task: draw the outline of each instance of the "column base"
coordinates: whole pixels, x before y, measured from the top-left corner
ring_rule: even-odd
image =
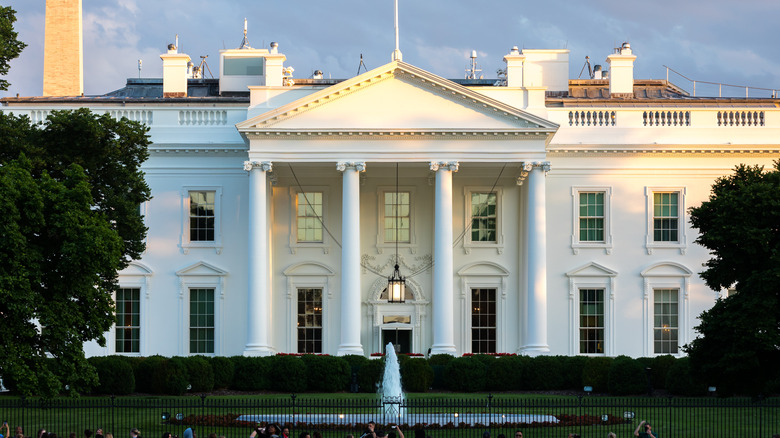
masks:
[[[242,356],[250,357],[267,356],[271,356],[275,354],[275,353],[270,347],[266,346],[246,346]]]
[[[545,344],[541,345],[529,345],[521,347],[518,351],[518,355],[519,354],[535,357],[534,356],[546,355],[550,353],[550,349],[548,345]]]
[[[350,345],[348,344],[346,345],[340,345],[337,351],[337,356],[353,355],[357,355],[364,356],[364,352],[361,344],[354,344]]]
[[[453,356],[457,355],[456,349],[454,345],[447,345],[444,344],[440,345],[432,345],[429,357],[436,354],[447,354]]]

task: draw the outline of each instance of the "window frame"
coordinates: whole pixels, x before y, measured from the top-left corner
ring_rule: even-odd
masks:
[[[569,355],[596,356],[615,356],[615,312],[616,277],[619,273],[595,262],[590,262],[565,274],[569,279]],[[579,293],[580,289],[604,289],[604,344],[603,353],[580,353],[580,331],[579,318],[580,300]]]
[[[225,282],[228,272],[206,262],[201,261],[175,272],[179,281],[179,313],[178,317],[179,335],[179,343],[178,347],[179,355],[185,356],[194,355],[218,356],[223,354],[223,331],[221,327],[223,319],[223,304],[226,292]],[[194,289],[205,289],[207,288],[214,289],[214,353],[190,353],[189,310],[189,290]]]
[[[469,351],[474,354],[488,354],[499,353],[498,330],[499,332],[498,315],[498,306],[500,289],[497,287],[477,287],[471,286],[467,292],[470,299],[469,301],[470,305],[469,309],[470,321],[469,325],[470,339],[470,346]],[[478,353],[474,351],[474,330],[479,329],[491,329],[491,326],[479,326],[475,328],[473,323],[474,313],[474,292],[477,290],[493,291],[494,297],[493,296],[494,314],[493,312],[494,324],[492,327],[494,338],[494,351],[482,351]]]
[[[601,287],[579,287],[577,290],[577,302],[578,311],[577,320],[578,342],[578,354],[586,356],[601,356],[605,355],[607,342],[606,335],[606,322],[607,292],[605,288]],[[584,291],[592,291],[601,292],[601,301],[602,309],[601,316],[602,322],[601,327],[584,327],[582,324],[582,317],[583,319],[582,308],[583,303],[582,296]],[[601,332],[602,352],[582,352],[582,342],[583,344],[582,334],[583,330],[600,330]],[[599,316],[597,315],[586,315],[589,316]]]
[[[295,290],[296,324],[296,347],[295,351],[298,353],[309,354],[321,354],[325,351],[323,347],[325,339],[324,338],[325,329],[324,318],[325,288],[319,287],[303,287],[298,285]],[[317,327],[310,327],[319,329],[319,335],[320,351],[300,351],[300,330],[310,328],[306,326],[302,327],[297,323],[298,319],[301,315],[297,309],[300,304],[300,293],[304,290],[320,290],[320,325]]]
[[[571,191],[572,197],[572,225],[571,246],[573,254],[577,255],[581,249],[603,249],[606,254],[611,254],[613,247],[612,222],[612,211],[611,207],[612,195],[612,186],[573,186]],[[604,194],[604,241],[584,241],[580,240],[580,234],[579,195],[582,193],[596,193],[601,192]]]
[[[499,255],[503,254],[504,246],[503,223],[503,188],[498,186],[494,187],[478,186],[466,186],[464,189],[464,222],[465,234],[463,240],[463,246],[466,254],[470,254],[473,249],[478,248],[491,248],[496,250]],[[471,241],[472,230],[471,226],[473,218],[472,213],[472,194],[477,193],[496,193],[496,242],[491,242]]]
[[[182,205],[182,230],[180,240],[180,245],[184,254],[188,254],[191,249],[196,248],[213,248],[217,254],[221,254],[223,249],[223,237],[221,231],[221,220],[222,198],[223,190],[221,186],[184,186],[181,191]],[[214,241],[194,241],[190,240],[190,192],[196,192],[198,191],[210,191],[215,193],[214,208]]]
[[[135,286],[125,287],[120,286],[114,294],[114,301],[116,308],[114,315],[115,319],[113,331],[114,336],[113,343],[115,354],[124,355],[140,355],[141,351],[142,317],[143,315],[141,311],[142,295],[142,288],[136,285]],[[137,326],[131,325],[130,326],[124,325],[121,326],[117,325],[119,314],[119,303],[118,299],[119,293],[124,290],[130,290],[138,292],[137,302],[138,324]],[[120,330],[129,330],[138,329],[138,351],[118,351],[119,334]],[[122,300],[126,302],[128,300]]]
[[[460,333],[461,344],[459,350],[465,352],[472,352],[472,331],[471,318],[472,300],[471,293],[472,289],[496,289],[496,352],[507,352],[509,332],[514,329],[516,321],[507,316],[507,298],[509,271],[497,263],[485,261],[481,261],[468,264],[462,267],[457,273],[460,280],[461,320],[469,322],[461,324]]]
[[[330,236],[327,231],[329,200],[328,186],[305,186],[303,187],[290,187],[289,191],[290,201],[290,222],[289,245],[291,254],[297,254],[297,250],[309,248],[320,249],[325,254],[329,253],[331,243]],[[322,193],[322,213],[321,217],[322,223],[322,242],[299,242],[297,238],[298,232],[297,199],[299,193],[311,193],[313,192]]]
[[[680,288],[659,288],[657,287],[652,290],[653,319],[653,325],[652,329],[653,343],[652,351],[654,355],[680,355],[682,344],[680,342],[680,323],[681,319],[680,314]],[[672,330],[676,330],[677,338],[677,343],[676,348],[677,352],[673,353],[669,352],[660,352],[656,351],[656,344],[655,335],[658,330],[663,330],[663,327],[657,327],[655,323],[657,313],[655,310],[657,294],[663,291],[669,291],[673,293],[676,299],[675,303],[677,306],[677,313],[676,311],[677,324]],[[671,341],[663,340],[660,342],[667,342],[671,344]],[[670,330],[673,328],[670,325]],[[663,301],[661,304],[665,304]]]
[[[217,298],[216,296],[217,292],[215,287],[188,287],[189,298],[188,302],[189,306],[189,311],[187,316],[188,336],[188,344],[187,353],[190,355],[215,355],[217,342],[216,336],[217,334]],[[210,327],[206,326],[201,326],[193,327],[192,322],[193,313],[192,315],[193,293],[195,291],[211,291],[212,313],[212,323]],[[212,332],[212,351],[192,351],[192,332],[199,329],[210,329]]]
[[[396,246],[395,241],[390,242],[384,241],[384,234],[385,210],[384,199],[385,193],[392,193],[396,192],[396,186],[379,186],[377,189],[377,224],[376,245],[377,253],[382,254],[386,250],[394,250]],[[416,186],[398,186],[398,193],[409,193],[409,242],[398,242],[398,248],[407,248],[414,255],[417,251],[416,226],[415,224],[416,212]]]
[[[667,353],[658,354],[654,353],[654,296],[653,291],[660,289],[678,289],[678,352],[675,356],[680,357],[684,356],[681,347],[690,341],[690,326],[693,320],[690,314],[690,279],[694,272],[677,262],[664,261],[651,265],[640,273],[644,280],[643,304],[643,356],[648,357],[666,355]]]
[[[145,265],[137,261],[133,261],[129,263],[128,267],[118,273],[118,288],[138,288],[141,290],[139,306],[140,318],[139,353],[126,353],[116,352],[115,346],[116,342],[116,327],[114,323],[106,338],[107,346],[106,351],[117,355],[130,356],[146,356],[148,324],[148,303],[150,296],[150,291],[149,280],[153,273],[151,269]],[[112,297],[115,303],[116,296],[114,293]]]
[[[330,324],[329,312],[330,308],[329,302],[333,297],[333,289],[330,284],[332,278],[336,277],[336,271],[328,265],[319,262],[309,261],[292,264],[283,271],[287,286],[285,295],[287,299],[286,310],[290,324],[294,323],[290,330],[284,330],[287,338],[285,351],[297,351],[298,345],[297,318],[298,296],[296,292],[300,289],[322,289],[322,352],[330,351],[331,343],[329,338],[331,334],[328,328]]]
[[[686,196],[686,187],[645,187],[646,205],[646,220],[647,224],[646,233],[646,242],[647,254],[652,255],[656,249],[678,249],[683,256],[687,250],[687,235]],[[678,195],[678,241],[674,242],[658,241],[654,240],[655,229],[654,224],[654,195],[657,193],[674,193],[675,191]]]

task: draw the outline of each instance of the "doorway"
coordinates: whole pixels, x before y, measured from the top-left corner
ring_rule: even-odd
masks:
[[[384,349],[388,342],[392,342],[396,347],[396,353],[398,354],[411,353],[411,335],[412,331],[408,329],[392,328],[382,328],[382,350],[384,353]]]

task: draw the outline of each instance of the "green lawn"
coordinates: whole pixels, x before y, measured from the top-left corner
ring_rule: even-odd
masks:
[[[619,437],[630,437],[638,422],[645,419],[650,421],[659,438],[743,437],[748,438],[770,437],[775,433],[780,433],[780,399],[775,398],[756,402],[746,399],[685,399],[617,397],[583,397],[524,394],[495,394],[490,400],[487,394],[434,393],[430,394],[408,394],[409,413],[446,414],[455,424],[459,421],[455,414],[539,414],[570,417],[570,426],[521,427],[526,438],[541,437],[565,437],[568,432],[577,432],[584,438],[604,438],[610,430]],[[103,397],[61,398],[46,402],[36,399],[22,400],[11,397],[0,397],[0,417],[14,427],[22,424],[27,435],[32,437],[40,427],[57,433],[59,437],[67,437],[68,433],[76,432],[80,438],[84,429],[101,427],[116,438],[126,438],[130,427],[138,427],[145,438],[159,437],[166,430],[180,436],[187,425],[162,422],[163,413],[169,414],[174,421],[178,413],[185,418],[196,418],[209,423],[195,426],[201,438],[212,432],[231,438],[248,437],[252,427],[248,425],[235,426],[225,423],[240,414],[270,414],[279,423],[299,421],[302,414],[366,414],[385,427],[378,403],[375,394],[338,394],[299,394],[294,399],[289,395],[272,394],[198,397]],[[512,438],[515,427],[494,425],[490,427],[448,429],[428,428],[426,433],[434,438],[465,437],[480,437],[483,430],[489,430],[494,438],[500,433]],[[321,429],[326,438],[342,437],[351,432],[359,435],[360,429],[352,430],[345,425],[319,424],[305,429]],[[598,424],[604,415],[613,424],[579,425],[577,419],[586,416],[595,417]],[[296,427],[292,432],[295,437],[304,428]],[[624,420],[626,413],[633,413],[633,420]]]

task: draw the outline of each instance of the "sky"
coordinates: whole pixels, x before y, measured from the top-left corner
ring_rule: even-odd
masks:
[[[478,51],[478,63],[485,78],[496,78],[496,70],[504,67],[503,57],[514,46],[531,49],[570,49],[570,78],[577,79],[588,55],[592,64],[606,65],[606,57],[624,42],[629,42],[636,57],[635,79],[666,79],[666,65],[692,80],[738,85],[742,88],[723,88],[723,93],[744,97],[746,86],[780,90],[780,50],[777,21],[780,16],[780,0],[545,0],[530,2],[519,0],[399,0],[400,46],[404,61],[449,79],[463,78],[472,50]],[[218,75],[219,50],[238,47],[242,41],[244,17],[248,20],[248,41],[253,48],[267,48],[272,41],[279,42],[279,51],[287,56],[286,66],[295,67],[294,77],[309,78],[314,70],[322,70],[326,78],[349,78],[357,74],[361,53],[368,70],[390,62],[395,43],[392,0],[269,1],[265,0],[83,0],[84,66],[84,90],[86,95],[98,95],[123,87],[127,77],[139,77],[138,60],[142,59],[141,77],[161,78],[163,65],[159,57],[179,34],[179,51],[190,55],[197,64],[205,54],[210,70]],[[11,62],[9,90],[0,96],[40,96],[42,88],[45,0],[0,0],[2,6],[11,6],[17,11],[15,27],[21,40],[29,44],[18,59]],[[671,72],[669,80],[691,92],[692,82]],[[697,95],[717,95],[718,88],[698,83]],[[772,91],[750,90],[750,97],[769,97]]]

